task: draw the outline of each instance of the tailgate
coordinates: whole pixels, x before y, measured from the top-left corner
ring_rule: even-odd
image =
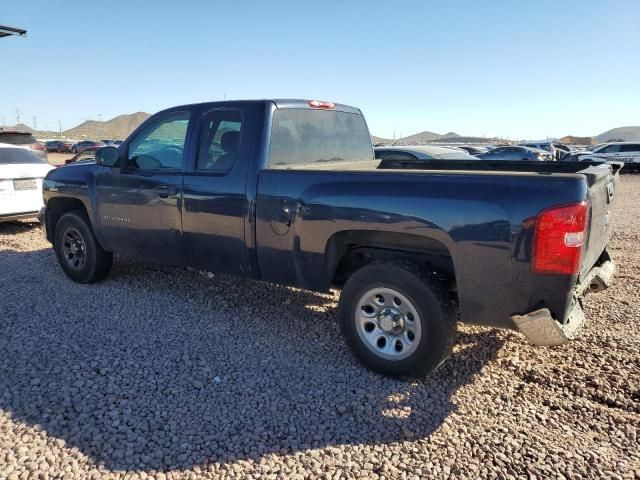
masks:
[[[591,212],[586,247],[584,251],[580,276],[583,277],[595,264],[608,244],[611,232],[611,212],[618,178],[619,164],[610,164],[606,163],[591,166],[579,173],[583,174],[587,177],[588,185],[588,198],[591,204]]]

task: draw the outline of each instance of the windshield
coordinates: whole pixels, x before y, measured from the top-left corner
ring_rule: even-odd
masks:
[[[0,165],[13,164],[42,164],[46,162],[38,156],[28,150],[25,150],[21,148],[0,148]]]
[[[361,115],[345,112],[309,109],[279,109],[274,112],[269,155],[269,167],[274,168],[294,168],[299,165],[306,165],[316,163],[356,162],[374,160],[372,145],[366,123]]]

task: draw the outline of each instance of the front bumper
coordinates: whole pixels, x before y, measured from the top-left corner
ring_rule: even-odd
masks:
[[[524,315],[515,315],[511,317],[517,328],[534,344],[540,346],[552,346],[564,344],[576,338],[586,321],[580,299],[588,293],[603,291],[611,285],[615,270],[615,266],[612,260],[608,259],[599,265],[593,268],[575,288],[570,312],[565,323],[562,324],[553,318],[549,309],[543,308]]]
[[[38,219],[41,225],[42,230],[45,240],[49,241],[48,236],[47,230],[46,213],[47,209],[46,206],[42,206],[38,214]]]

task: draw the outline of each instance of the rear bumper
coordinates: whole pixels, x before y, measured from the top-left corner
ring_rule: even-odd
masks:
[[[512,317],[513,322],[522,333],[534,344],[540,346],[551,346],[564,344],[577,337],[586,321],[580,300],[586,293],[603,291],[611,285],[615,270],[615,266],[612,260],[608,259],[590,270],[575,288],[571,307],[565,323],[561,323],[553,318],[549,309],[543,308],[524,315],[516,315]]]

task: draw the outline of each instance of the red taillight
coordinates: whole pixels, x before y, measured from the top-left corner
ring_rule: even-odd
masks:
[[[540,274],[572,275],[578,273],[580,267],[588,220],[590,204],[584,201],[579,203],[557,206],[543,211],[537,216],[534,236],[533,249],[532,269],[533,273]]]
[[[31,148],[35,150],[45,150],[45,146],[40,144],[33,144],[35,145],[31,145]]]
[[[322,101],[314,100],[308,100],[307,103],[311,108],[328,109],[335,109],[335,104],[331,102]]]

